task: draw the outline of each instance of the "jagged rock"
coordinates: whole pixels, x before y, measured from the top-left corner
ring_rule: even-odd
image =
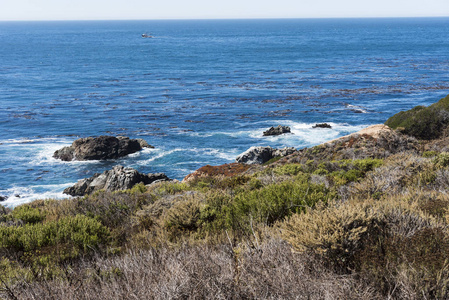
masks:
[[[326,123],[318,123],[313,126],[311,127],[314,128],[332,128],[332,126],[330,124]]]
[[[72,161],[74,158],[74,154],[75,148],[71,146],[67,146],[69,147],[64,147],[60,149],[55,151],[53,155],[54,158],[60,159],[64,161]]]
[[[271,136],[280,135],[286,133],[291,133],[291,131],[290,127],[286,126],[283,126],[279,125],[276,127],[272,127],[266,131],[264,133],[263,131],[263,136]]]
[[[236,162],[240,163],[249,164],[262,164],[270,160],[272,157],[273,148],[272,148],[268,146],[266,147],[252,147],[248,149],[248,150],[241,154],[236,158]]]
[[[93,192],[102,189],[106,191],[113,191],[129,189],[133,187],[136,184],[140,183],[149,184],[160,181],[166,181],[170,180],[164,173],[147,174],[143,174],[132,168],[131,168],[118,165],[102,173],[97,173],[93,176],[89,178],[79,180],[74,186],[65,189],[63,193],[74,196],[82,196]]]
[[[292,154],[297,151],[294,147],[284,147],[286,148],[278,149],[273,149],[272,155],[274,157],[272,158],[277,157],[284,157],[289,155]]]
[[[153,148],[155,147],[150,145],[143,139],[139,139],[141,138],[137,139],[136,139],[140,145],[142,149],[143,148]]]
[[[268,146],[264,147],[252,147],[248,149],[248,150],[241,154],[236,158],[236,162],[240,163],[249,164],[262,164],[266,162],[275,157],[283,157],[290,154],[295,153],[296,149],[292,147],[288,147],[283,149],[274,149]]]
[[[116,159],[136,152],[142,150],[143,147],[151,148],[152,147],[145,141],[141,139],[131,139],[127,137],[119,136],[120,137],[106,136],[100,136],[95,138],[91,137],[78,139],[73,142],[71,146],[62,148],[62,149],[55,151],[53,157],[66,161],[79,160],[79,161],[92,160],[99,160]]]
[[[0,195],[0,202],[6,201],[7,199],[7,197],[3,196]]]

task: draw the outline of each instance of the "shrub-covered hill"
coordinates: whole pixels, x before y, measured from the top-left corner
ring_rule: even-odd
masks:
[[[448,133],[449,117],[449,95],[428,107],[421,106],[417,106],[410,110],[401,112],[389,118],[385,123],[385,124],[394,129],[398,129],[408,135],[424,140],[430,140],[443,137],[447,137]]]
[[[449,153],[445,152],[444,139],[424,143],[387,127],[379,125],[309,149],[304,149],[282,159],[252,168],[235,165],[205,168],[186,182],[162,182],[148,186],[136,185],[130,190],[115,192],[98,191],[87,196],[59,201],[53,200],[36,201],[10,210],[0,206],[0,299],[163,299],[170,298],[195,299],[199,298],[296,299],[449,299],[449,195]]]

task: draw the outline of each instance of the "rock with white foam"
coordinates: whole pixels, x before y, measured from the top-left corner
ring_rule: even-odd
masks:
[[[154,148],[142,139],[131,139],[127,137],[120,136],[116,137],[112,136],[99,136],[98,138],[90,137],[78,139],[73,142],[71,146],[62,148],[54,153],[53,157],[65,161],[69,161],[76,160],[80,161],[95,160],[101,160],[116,159],[139,151],[145,148]]]
[[[274,136],[283,134],[287,133],[291,133],[291,131],[290,127],[286,126],[279,125],[276,127],[272,127],[267,130],[268,131],[263,132],[263,136]]]
[[[131,189],[135,184],[142,183],[146,185],[158,182],[171,180],[163,173],[155,173],[143,174],[132,168],[131,168],[118,165],[102,173],[97,173],[93,176],[89,178],[79,180],[74,186],[65,189],[63,193],[73,196],[82,196],[99,190],[112,191]]]
[[[261,146],[259,147],[252,147],[248,149],[248,150],[241,154],[236,158],[236,162],[246,164],[263,164],[276,157],[283,157],[291,154],[297,151],[292,147],[288,147],[281,149],[274,149],[269,146]]]

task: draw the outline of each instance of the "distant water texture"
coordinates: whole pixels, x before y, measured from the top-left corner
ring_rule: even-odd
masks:
[[[0,195],[7,198],[2,205],[13,206],[36,199],[64,197],[61,191],[80,179],[108,169],[117,164],[134,167],[141,172],[165,172],[169,177],[179,179],[205,164],[216,165],[232,162],[236,156],[250,147],[259,145],[307,147],[354,132],[368,125],[382,123],[391,115],[416,105],[428,105],[449,93],[449,18],[422,18],[416,19],[234,20],[194,21],[16,22],[0,22]],[[121,135],[145,139],[155,147],[116,161],[96,162],[63,162],[51,158],[54,151],[73,142],[76,138],[101,135]],[[262,137],[262,131],[279,124],[291,126],[293,134],[276,137]],[[312,129],[312,124],[329,122],[333,129]],[[150,32],[155,38],[142,38],[141,33]]]

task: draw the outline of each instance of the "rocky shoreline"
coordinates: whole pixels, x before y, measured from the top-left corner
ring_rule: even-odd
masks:
[[[209,176],[232,176],[258,170],[266,163],[279,160],[283,163],[302,162],[312,159],[317,155],[325,155],[330,159],[351,159],[371,157],[376,158],[384,158],[395,153],[406,150],[417,151],[418,143],[413,137],[409,137],[382,124],[376,124],[363,129],[358,132],[329,141],[315,147],[322,150],[311,155],[306,148],[298,150],[293,147],[288,147],[281,149],[275,149],[269,146],[252,147],[236,157],[234,163],[217,166],[205,166],[186,176],[182,182],[188,182],[200,177]],[[83,196],[99,190],[114,191],[130,189],[137,184],[149,185],[162,181],[171,181],[164,173],[150,174],[143,174],[134,169],[118,165],[100,174],[98,173],[91,177],[79,180],[75,185],[64,190],[64,194],[75,196]],[[75,153],[91,153],[105,144],[104,136],[96,139],[92,138],[81,139],[74,142]],[[114,147],[109,153],[103,150],[103,158],[114,156],[117,152]],[[117,139],[124,141],[126,146],[134,141],[124,137]],[[91,145],[90,150],[85,150],[84,145]],[[62,152],[66,147],[56,152]],[[126,153],[126,151],[117,151],[121,153]]]
[[[329,141],[314,147],[313,154],[306,148],[298,150],[292,147],[277,149],[266,146],[252,147],[239,155],[233,163],[217,166],[207,165],[184,177],[183,182],[187,182],[199,177],[208,176],[232,176],[258,170],[265,164],[271,162],[275,164],[278,159],[281,163],[304,162],[311,159],[315,159],[317,155],[330,159],[384,158],[396,153],[404,151],[416,151],[424,145],[427,149],[448,148],[444,141],[421,143],[415,138],[423,139],[427,137],[425,128],[431,128],[438,133],[434,137],[440,137],[446,133],[434,129],[433,123],[429,124],[433,119],[440,126],[446,126],[449,121],[449,110],[444,110],[447,97],[427,108],[418,107],[406,112],[401,112],[391,118],[384,124],[373,125],[352,134]],[[71,145],[55,151],[53,157],[64,161],[109,160],[117,159],[142,150],[144,148],[155,148],[142,139],[133,139],[123,136],[101,136],[76,139]],[[65,189],[64,194],[75,196],[83,196],[99,190],[114,191],[130,189],[137,184],[149,185],[161,181],[172,181],[164,173],[148,174],[143,174],[134,169],[118,165],[101,173],[96,173],[92,177],[79,180],[75,185]],[[264,136],[278,135],[292,132],[288,126],[277,125],[263,132]],[[312,128],[332,128],[328,123],[318,123]],[[419,124],[419,128],[407,126],[407,119],[413,120],[413,124]],[[6,197],[0,195],[0,202],[6,200]],[[395,130],[386,125],[392,126]]]

